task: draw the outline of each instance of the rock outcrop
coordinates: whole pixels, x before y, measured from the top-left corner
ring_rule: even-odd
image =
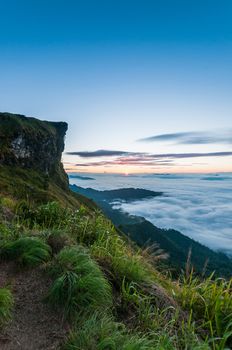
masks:
[[[64,139],[68,126],[66,122],[54,122],[42,121],[35,118],[29,118],[22,115],[19,115],[7,113],[0,113],[0,165],[13,166],[35,170],[50,178],[62,187],[68,187],[68,179],[66,174],[65,174],[61,160],[62,153],[64,149]]]

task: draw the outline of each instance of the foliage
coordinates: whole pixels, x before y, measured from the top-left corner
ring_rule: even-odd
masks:
[[[72,333],[67,343],[64,348],[64,350],[80,350],[84,349],[89,350],[114,350],[118,349],[127,350],[147,350],[152,348],[151,340],[142,335],[133,336],[126,333],[126,330],[124,325],[114,322],[112,318],[108,316],[95,313],[92,317],[84,321],[80,327],[78,327],[77,331]]]
[[[232,279],[228,281],[221,279],[213,279],[213,276],[200,281],[199,277],[194,277],[192,270],[191,273],[181,281],[179,294],[178,298],[183,308],[189,311],[192,318],[196,320],[197,330],[201,335],[202,337],[210,340],[212,348],[216,350],[220,350],[225,348],[227,344],[232,348]]]
[[[38,265],[43,262],[45,262],[49,259],[50,255],[50,247],[45,243],[43,241],[36,238],[27,237],[23,237],[11,242],[3,243],[0,248],[0,256],[2,259],[15,260],[22,266],[34,266]]]
[[[83,247],[77,246],[76,247],[64,248],[57,256],[51,268],[52,274],[57,277],[49,293],[47,298],[51,305],[58,306],[62,308],[66,317],[74,317],[77,313],[88,312],[92,312],[98,309],[109,308],[112,304],[111,290],[110,286],[97,265],[90,257]]]
[[[11,319],[11,316],[13,304],[13,297],[11,291],[7,288],[0,288],[0,327],[1,327],[7,322]]]
[[[141,250],[137,249],[132,249],[129,244],[126,240],[119,236],[114,227],[110,222],[105,219],[103,215],[99,214],[97,224],[95,228],[96,232],[96,239],[90,249],[93,256],[94,257],[104,261],[108,261],[109,266],[111,267],[115,282],[120,284],[124,278],[128,281],[133,281],[138,283],[143,282],[149,281],[150,277],[149,270],[150,272],[150,266],[143,258],[141,254]]]
[[[183,277],[178,283],[173,282],[165,271],[158,272],[156,266],[159,260],[159,250],[154,253],[151,249],[144,250],[134,245],[114,228],[111,222],[98,211],[90,211],[83,206],[75,211],[69,207],[64,208],[54,201],[36,206],[24,199],[15,206],[16,218],[12,223],[5,222],[0,224],[1,239],[0,258],[15,260],[24,266],[33,266],[48,260],[52,251],[54,260],[48,265],[54,281],[47,297],[49,303],[63,312],[64,317],[72,321],[72,333],[65,347],[66,350],[79,349],[116,349],[133,350],[137,349],[172,350],[203,350],[207,349],[222,350],[231,345],[232,329],[232,321],[231,282],[221,279],[195,277],[187,269],[187,277]],[[163,305],[157,305],[157,297],[149,288],[155,283],[164,287],[165,293],[159,296],[163,301]],[[169,296],[171,291],[178,304],[169,305],[165,302],[166,292]]]

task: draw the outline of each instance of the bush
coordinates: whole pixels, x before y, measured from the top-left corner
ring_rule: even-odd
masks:
[[[47,298],[50,304],[63,309],[65,317],[72,317],[79,313],[91,311],[98,309],[107,309],[112,305],[111,290],[110,286],[104,277],[98,266],[81,246],[75,246],[77,247],[64,248],[57,256],[51,270],[52,274],[57,277],[49,293]]]
[[[51,247],[53,255],[54,254],[58,254],[66,245],[70,244],[70,239],[67,234],[64,234],[63,231],[51,231],[53,232],[49,232],[46,240],[49,246]]]
[[[35,212],[35,222],[39,225],[43,227],[50,228],[57,228],[62,227],[65,223],[67,219],[67,218],[71,213],[71,211],[67,209],[62,208],[58,203],[54,201],[55,202],[49,202],[46,204],[40,205]]]
[[[0,257],[3,259],[12,260],[16,260],[20,265],[25,266],[35,266],[39,264],[48,260],[50,256],[50,248],[47,244],[40,240],[35,238],[28,237],[24,237],[18,239],[15,241],[2,244],[0,251]]]
[[[4,325],[5,323],[11,319],[11,315],[13,304],[13,298],[12,294],[10,290],[6,288],[0,288],[0,327]]]

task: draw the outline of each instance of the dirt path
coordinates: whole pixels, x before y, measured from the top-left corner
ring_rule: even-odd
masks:
[[[50,350],[59,349],[64,340],[68,332],[68,326],[62,323],[61,317],[51,310],[43,301],[51,282],[39,268],[28,270],[20,271],[12,264],[0,263],[0,288],[10,283],[15,301],[12,320],[0,333],[0,350]]]

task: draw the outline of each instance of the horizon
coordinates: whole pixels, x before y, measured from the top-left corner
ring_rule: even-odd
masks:
[[[0,3],[1,17],[0,28],[4,35],[0,36],[0,70],[2,83],[0,89],[0,110],[55,121],[62,120],[67,121],[69,125],[63,157],[65,169],[72,172],[107,173],[201,173],[232,172],[232,102],[231,98],[232,84],[232,21],[232,3],[227,0],[200,1],[186,2],[182,0],[150,1],[120,1],[114,2],[90,0],[86,3],[71,0],[68,7],[64,1],[42,1],[33,4],[27,0],[20,3],[14,0],[10,3]]]

